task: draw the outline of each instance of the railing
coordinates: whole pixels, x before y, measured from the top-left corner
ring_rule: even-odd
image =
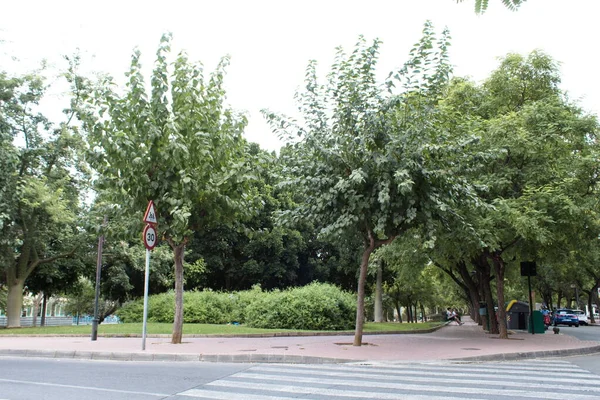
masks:
[[[59,317],[53,316],[55,317],[45,317],[45,326],[67,326],[72,325],[72,317],[68,316],[63,317]],[[33,317],[21,317],[21,327],[29,327],[33,326]],[[7,317],[0,317],[0,326],[4,328],[7,324]],[[41,317],[36,317],[36,326],[40,326],[41,322]]]
[[[54,316],[49,316],[45,318],[45,326],[60,326],[83,325],[91,325],[93,320],[92,316],[85,315],[79,317],[79,322],[77,317],[67,316],[58,317]],[[112,315],[106,317],[102,323],[105,324],[116,324],[120,323],[119,317]],[[21,327],[29,327],[33,326],[33,317],[21,317]],[[0,327],[5,327],[7,324],[7,317],[1,315],[0,320]],[[36,317],[36,326],[41,326],[41,317]]]
[[[76,316],[72,317],[72,324],[75,325],[91,325],[93,321],[93,316],[86,315],[84,316],[79,316],[79,320]],[[116,315],[112,315],[105,317],[105,318],[102,323],[103,324],[117,324],[122,322],[119,319]]]

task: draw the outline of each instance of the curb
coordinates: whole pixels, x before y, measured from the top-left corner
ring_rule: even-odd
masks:
[[[169,353],[167,354],[161,353],[81,351],[68,351],[4,349],[0,351],[0,357],[21,357],[94,360],[115,361],[133,361],[193,362],[234,363],[250,363],[315,364],[369,363],[371,360],[360,360],[309,356],[262,354],[221,354],[217,355]],[[564,357],[586,355],[600,353],[600,345],[590,347],[545,351],[540,351],[509,353],[503,353],[456,358],[441,359],[436,361],[473,363],[495,361],[513,361],[529,359]],[[423,360],[402,360],[408,362],[419,362]]]
[[[447,360],[454,361],[474,362],[497,361],[511,361],[527,359],[548,358],[562,357],[583,355],[587,355],[596,353],[600,353],[600,345],[595,346],[571,349],[567,349],[543,351],[522,352],[512,353],[503,353],[479,356],[474,356],[449,359]]]
[[[308,332],[298,331],[293,331],[289,332],[258,333],[238,334],[184,334],[182,338],[261,338],[284,337],[298,337],[321,336],[350,336],[354,335],[355,331]],[[375,331],[363,332],[363,336],[372,335],[388,335],[411,334],[423,334],[432,333],[448,325],[448,322],[434,327],[425,329],[418,329],[407,331]],[[91,334],[32,334],[28,335],[16,334],[0,334],[0,338],[5,337],[31,337],[35,338],[46,337],[89,337]],[[109,338],[141,338],[143,334],[126,334],[110,333],[108,334],[98,334],[98,337]],[[146,338],[171,338],[172,334],[147,334]]]
[[[0,357],[24,357],[66,359],[100,360],[109,361],[152,361],[175,362],[207,362],[230,363],[274,363],[297,364],[335,364],[353,362],[365,362],[360,360],[354,360],[309,356],[262,354],[239,354],[233,355],[221,354],[217,355],[189,354],[140,353],[76,351],[28,350],[6,349],[0,351]]]

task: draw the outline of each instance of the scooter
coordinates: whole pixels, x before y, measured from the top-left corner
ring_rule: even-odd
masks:
[[[548,329],[551,324],[551,319],[550,314],[547,314],[543,315],[543,322],[545,326],[545,329],[548,330]]]

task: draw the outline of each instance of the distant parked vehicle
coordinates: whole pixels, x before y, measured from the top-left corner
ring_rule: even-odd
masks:
[[[565,325],[579,327],[580,323],[579,319],[573,310],[569,309],[560,309],[556,310],[553,316],[553,325],[556,326],[561,325]]]
[[[589,321],[588,318],[588,317],[584,311],[580,310],[573,310],[573,311],[578,318],[581,325],[585,325],[587,326]]]

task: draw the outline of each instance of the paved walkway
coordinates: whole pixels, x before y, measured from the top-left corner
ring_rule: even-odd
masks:
[[[146,349],[142,350],[142,338],[106,338],[101,336],[94,342],[88,337],[51,337],[0,336],[0,356],[16,356],[146,361],[207,361],[232,362],[333,363],[367,361],[401,362],[435,360],[463,360],[467,361],[510,360],[526,358],[551,357],[586,354],[600,352],[600,341],[581,341],[569,335],[555,334],[550,330],[543,334],[533,334],[517,331],[507,340],[497,339],[496,335],[487,334],[471,320],[466,320],[464,325],[448,325],[432,333],[420,334],[367,334],[363,336],[363,346],[358,347],[352,346],[353,336],[348,335],[336,336],[245,337],[220,337],[188,338],[184,336],[183,344],[171,345],[169,337],[146,337]]]

